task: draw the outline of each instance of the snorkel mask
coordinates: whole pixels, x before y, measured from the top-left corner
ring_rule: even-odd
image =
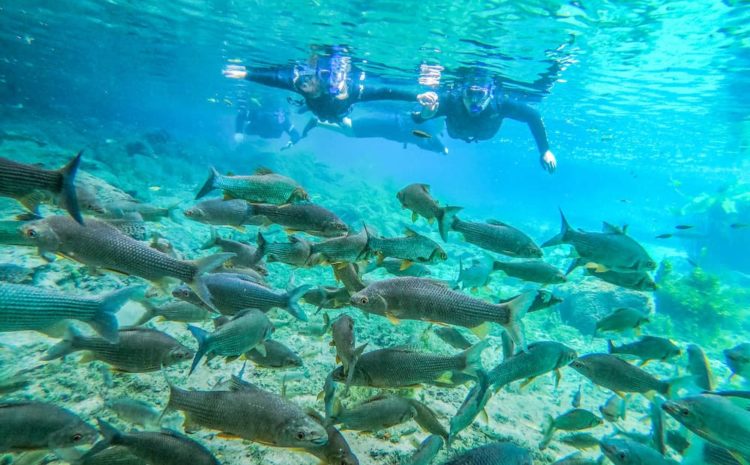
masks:
[[[486,109],[492,97],[492,84],[476,84],[465,87],[463,91],[463,102],[467,110],[473,115],[477,115]]]

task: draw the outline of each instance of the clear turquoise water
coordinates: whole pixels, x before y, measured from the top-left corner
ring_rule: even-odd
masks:
[[[296,179],[313,194],[313,200],[329,207],[351,224],[372,223],[382,235],[398,235],[411,221],[395,199],[395,192],[413,182],[427,183],[441,203],[464,206],[464,216],[478,220],[498,218],[525,230],[540,244],[559,229],[558,207],[563,208],[573,226],[598,231],[601,221],[629,225],[628,230],[658,262],[668,261],[676,272],[655,297],[658,322],[650,332],[703,345],[718,373],[728,375],[721,351],[747,339],[749,315],[750,229],[730,226],[750,223],[750,8],[745,2],[717,1],[445,2],[294,1],[286,3],[263,1],[62,1],[0,1],[0,114],[2,118],[0,156],[57,167],[82,147],[87,150],[83,168],[148,203],[189,206],[210,165],[240,174],[266,164]],[[480,66],[517,84],[542,114],[560,170],[552,176],[539,169],[533,141],[523,125],[507,120],[494,140],[473,144],[442,137],[450,151],[448,157],[380,139],[354,139],[319,129],[289,151],[279,151],[285,141],[253,138],[238,146],[232,139],[236,111],[255,97],[285,103],[285,92],[223,78],[221,71],[230,62],[262,67],[305,61],[315,50],[343,43],[370,78],[417,91],[420,65],[442,66],[445,82],[455,78],[461,67]],[[101,405],[83,402],[93,392],[106,399],[107,390],[53,381],[61,368],[48,367],[29,387],[13,396],[55,401],[91,418],[104,414]],[[568,405],[545,383],[532,392],[508,396],[515,403],[527,395],[543,399],[528,416],[494,406],[495,417],[483,429],[508,434],[508,421],[539,424],[545,413],[560,414]],[[208,235],[208,226],[165,220],[152,226],[187,256],[194,256]],[[0,334],[1,345],[19,349],[0,359],[5,368],[25,368],[39,362],[31,347],[55,342],[38,334]],[[551,316],[531,319],[530,339],[574,337],[581,352],[604,349]],[[394,327],[347,309],[369,333],[378,333],[377,345],[405,343],[426,327],[417,323]],[[69,261],[54,265],[53,276],[43,283],[70,291],[118,286],[120,278],[86,276],[72,285],[68,276],[78,266]],[[395,447],[388,440],[353,437],[361,463],[393,463],[412,446]],[[152,158],[126,155],[124,146],[159,128],[171,135],[168,149]],[[307,367],[311,381],[295,387],[302,403],[313,406],[331,357],[322,362],[313,357]],[[450,260],[434,267],[437,278],[454,279],[461,254],[481,254],[455,238],[446,247]],[[480,298],[508,297],[526,285],[496,276]],[[254,452],[248,463],[258,463],[265,452],[279,463],[305,456],[248,444],[228,443]],[[561,68],[555,83],[543,95],[530,91],[530,85],[555,63]],[[295,272],[296,282],[334,284],[328,270],[312,269]],[[33,249],[2,246],[3,258],[40,265]],[[376,110],[411,111],[412,103],[357,104],[353,117]],[[301,353],[320,352],[325,343],[282,331]],[[117,394],[137,392],[134,387],[161,377],[117,379]],[[271,282],[284,289],[292,269],[273,264]],[[555,290],[573,296],[587,283],[579,274]],[[548,249],[548,260],[562,268],[568,264],[564,249]],[[21,212],[12,200],[0,199],[3,220]],[[681,223],[695,227],[670,239],[655,239]],[[563,456],[566,449],[534,456],[542,464]],[[460,403],[463,391],[445,404],[444,421]],[[94,366],[69,363],[84,376],[94,376]],[[239,367],[222,365],[203,385]],[[163,407],[167,392],[151,392],[148,399]],[[183,326],[164,327],[193,343]],[[200,435],[214,451],[226,444]],[[459,449],[483,443],[478,433]],[[528,432],[510,436],[517,440],[539,433],[529,426]],[[259,374],[263,380],[278,381],[279,374]],[[659,374],[672,375],[675,367],[663,365]],[[421,232],[435,231],[420,220]],[[447,351],[434,340],[433,350]],[[431,387],[424,398],[439,394]],[[302,128],[307,116],[294,120]],[[575,375],[567,388],[576,389]]]

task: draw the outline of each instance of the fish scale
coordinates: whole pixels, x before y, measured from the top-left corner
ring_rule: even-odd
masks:
[[[529,236],[517,229],[508,225],[501,224],[481,223],[464,221],[456,217],[453,222],[451,228],[455,231],[462,233],[465,241],[487,250],[514,257],[529,258],[542,257],[542,252]]]
[[[493,387],[497,390],[514,381],[522,379],[532,378],[565,366],[576,358],[576,352],[563,344],[552,341],[539,341],[528,345],[528,352],[519,352],[488,372],[488,377]]]
[[[381,254],[385,257],[392,257],[420,261],[428,261],[432,259],[434,254],[442,252],[444,253],[438,244],[430,239],[420,235],[416,234],[411,236],[390,238],[370,237],[367,245],[370,250]]]
[[[282,204],[287,203],[292,195],[301,188],[297,183],[290,178],[275,174],[265,174],[263,175],[235,176],[217,176],[216,187],[223,190],[226,194],[232,197],[255,202],[263,202],[275,204]]]
[[[58,191],[62,185],[62,175],[57,171],[47,170],[31,165],[21,164],[5,158],[0,157],[0,195],[7,196],[16,196],[20,193],[30,193],[37,189],[43,189],[53,191]]]
[[[294,230],[304,231],[314,235],[335,236],[344,235],[347,230],[346,225],[332,212],[325,208],[315,204],[309,203],[302,203],[298,204],[288,204],[280,206],[268,204],[252,204],[253,208],[253,214],[263,216],[273,223]]]

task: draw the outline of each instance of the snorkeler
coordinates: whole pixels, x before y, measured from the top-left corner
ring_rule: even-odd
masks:
[[[231,65],[224,69],[223,74],[229,78],[242,79],[272,87],[289,90],[302,96],[304,100],[301,104],[300,112],[311,111],[319,121],[349,126],[351,121],[348,117],[354,103],[359,102],[383,100],[415,101],[417,97],[414,93],[390,88],[378,88],[365,86],[365,73],[352,67],[350,57],[335,54],[329,57],[314,57],[310,64],[298,64],[291,67],[283,67],[260,69],[249,69],[243,66]],[[303,137],[317,123],[312,119],[303,132]]]
[[[301,138],[299,133],[293,125],[288,113],[285,109],[279,108],[275,110],[266,110],[256,107],[241,110],[237,115],[236,121],[234,138],[236,142],[240,143],[244,141],[246,135],[255,135],[267,139],[276,139],[281,137],[283,133],[287,133],[290,139],[285,148],[290,147],[298,142]]]
[[[418,101],[423,107],[420,113],[413,113],[414,121],[419,122],[445,116],[448,133],[451,137],[469,142],[492,139],[499,130],[504,117],[527,123],[536,142],[540,155],[540,162],[543,168],[551,173],[555,171],[558,164],[554,154],[550,151],[546,133],[540,114],[533,108],[525,104],[511,99],[502,93],[502,88],[496,85],[492,77],[474,76],[459,83],[455,86],[440,92],[428,92],[418,95]]]

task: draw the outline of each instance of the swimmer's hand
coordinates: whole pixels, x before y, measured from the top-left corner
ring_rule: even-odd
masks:
[[[286,145],[281,148],[280,151],[284,151],[289,149],[293,147],[295,143],[290,140],[290,141],[288,141]]]
[[[235,133],[234,135],[234,139],[235,143],[239,144],[245,141],[245,135],[241,133]]]
[[[246,67],[241,65],[230,64],[226,66],[223,70],[223,76],[234,79],[245,79],[248,73]]]
[[[543,169],[551,174],[556,170],[557,166],[557,162],[556,158],[553,153],[549,149],[541,156],[540,161]]]
[[[436,112],[439,105],[439,101],[437,93],[430,91],[417,95],[417,101],[423,108],[421,115],[425,118],[432,116]]]

